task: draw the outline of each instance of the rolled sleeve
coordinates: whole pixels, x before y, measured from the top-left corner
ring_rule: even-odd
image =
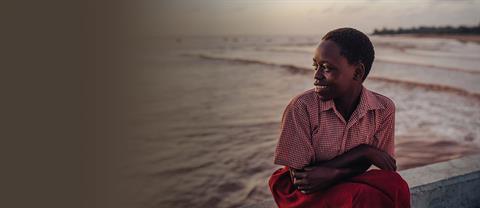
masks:
[[[394,158],[395,158],[395,144],[394,137],[395,115],[395,110],[394,110],[386,116],[379,129],[376,133],[375,136],[378,141],[378,148],[386,152]]]

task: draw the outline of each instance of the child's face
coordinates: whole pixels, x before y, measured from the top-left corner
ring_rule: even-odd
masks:
[[[314,77],[315,81],[315,90],[320,96],[322,100],[327,100],[340,98],[344,96],[348,96],[350,91],[358,84],[358,80],[354,80],[355,65],[349,64],[346,58],[340,54],[340,49],[335,42],[328,40],[322,41],[316,49],[313,60],[313,65],[315,68],[315,73]]]

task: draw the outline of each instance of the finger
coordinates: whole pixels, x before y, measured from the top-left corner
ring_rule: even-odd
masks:
[[[387,163],[388,167],[388,169],[389,171],[393,171],[394,170],[393,161],[389,158],[387,157],[385,162]]]
[[[309,182],[305,179],[295,179],[294,184],[298,186],[302,186],[309,185]]]
[[[308,166],[310,167],[305,167],[304,170],[306,171],[310,171],[316,168],[313,166]]]
[[[389,155],[391,162],[392,167],[392,171],[396,171],[397,167],[396,166],[396,160],[392,157]]]
[[[396,162],[395,158],[394,158],[388,154],[386,154],[388,157],[392,165],[392,169],[395,170],[396,170],[397,166],[396,168]]]
[[[386,170],[390,171],[391,169],[391,163],[389,159],[386,155],[383,155],[382,158],[382,162],[384,166],[385,169],[383,170]]]
[[[391,171],[395,171],[396,167],[395,169],[395,160],[394,162],[393,158],[389,158],[389,163],[391,170]]]
[[[394,166],[392,162],[390,162],[389,165],[389,169],[390,171],[394,171],[395,170]]]
[[[296,171],[292,174],[294,174],[294,178],[301,179],[306,177],[307,173],[303,172],[300,172]]]
[[[309,185],[300,185],[296,188],[302,191],[307,191],[311,189],[312,187]]]
[[[290,178],[290,179],[292,182],[293,184],[294,180],[293,171],[292,170],[289,172],[290,176],[289,174]]]
[[[307,180],[303,179],[294,179],[294,184],[298,186],[304,186],[309,184]]]
[[[304,194],[311,194],[320,190],[322,188],[320,187],[315,187],[317,188],[312,188],[303,190],[299,190]]]
[[[393,158],[389,155],[388,154],[384,154],[384,157],[383,158],[386,164],[388,169],[386,170],[393,171],[394,169]]]
[[[300,192],[304,194],[308,194],[307,195],[312,193],[312,191],[308,190],[301,190]]]
[[[392,166],[390,162],[387,158],[381,158],[380,163],[379,161],[379,165],[378,167],[383,170],[391,171],[392,170]]]
[[[390,163],[391,167],[391,171],[395,171],[396,170],[396,166],[394,161],[391,161]]]
[[[309,194],[313,192],[315,190],[311,188],[301,188],[303,189],[298,189],[299,191],[305,194]]]

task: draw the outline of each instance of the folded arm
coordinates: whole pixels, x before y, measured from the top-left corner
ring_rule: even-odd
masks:
[[[350,177],[363,173],[373,164],[381,169],[390,170],[396,170],[395,160],[385,152],[367,144],[362,144],[328,161],[323,161],[300,170],[291,169],[291,173],[294,184],[297,185],[300,190],[305,193],[309,193],[326,188],[338,182]]]

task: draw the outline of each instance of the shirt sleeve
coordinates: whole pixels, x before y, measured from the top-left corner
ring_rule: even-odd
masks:
[[[311,142],[311,128],[308,114],[306,106],[298,101],[293,100],[285,109],[282,119],[280,136],[276,147],[274,159],[274,164],[283,165],[297,169],[301,169],[310,164],[314,159],[314,151]]]
[[[395,110],[394,110],[386,116],[378,131],[376,132],[375,137],[378,141],[378,146],[376,147],[386,152],[395,159],[395,146],[394,137],[395,115]]]

